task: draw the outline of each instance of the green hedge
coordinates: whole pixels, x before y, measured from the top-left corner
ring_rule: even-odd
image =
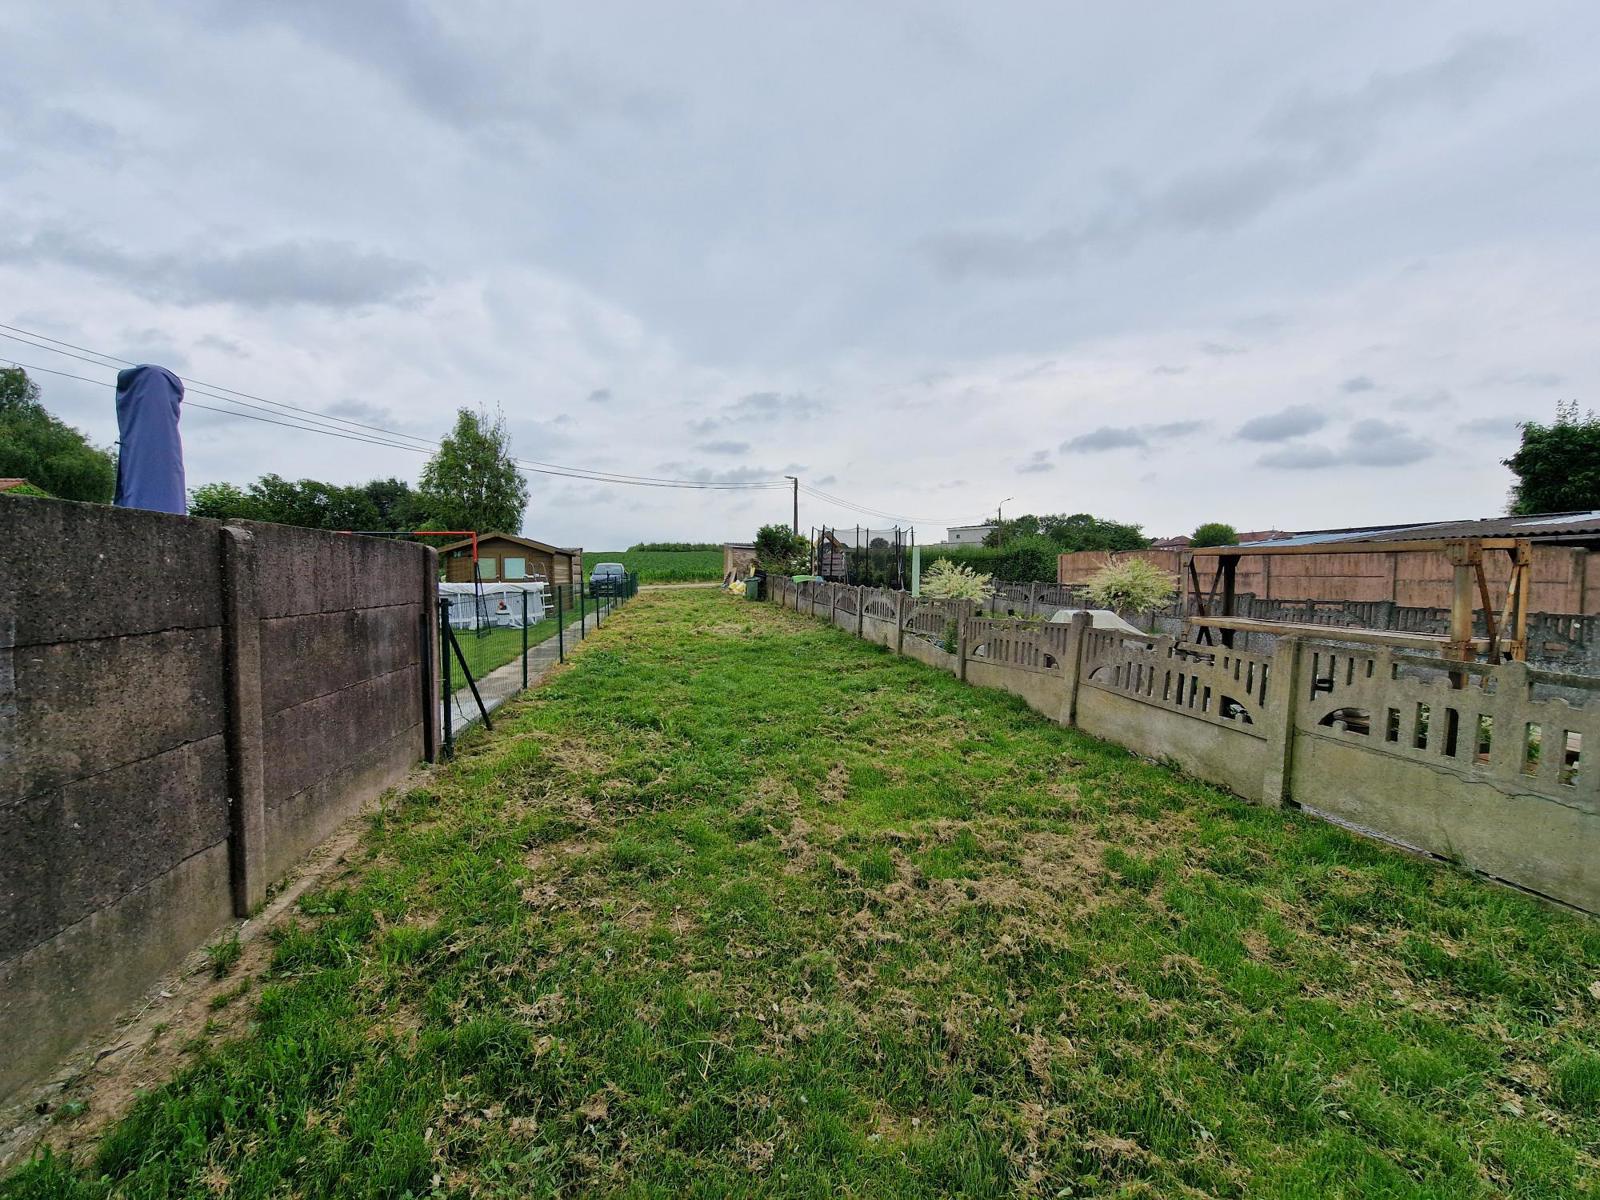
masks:
[[[1042,582],[1054,583],[1057,579],[1060,547],[1048,537],[1039,536],[1019,539],[995,548],[977,546],[954,548],[923,549],[921,560],[924,571],[936,560],[945,559],[970,567],[975,571],[992,575],[996,580],[1013,583]]]

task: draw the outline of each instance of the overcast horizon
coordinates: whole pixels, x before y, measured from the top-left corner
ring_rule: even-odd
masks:
[[[1504,512],[1518,420],[1550,420],[1560,400],[1593,407],[1600,346],[1599,10],[1572,4],[1069,6],[600,4],[539,10],[483,4],[48,4],[22,1],[0,11],[9,64],[0,97],[0,322],[264,397],[434,440],[462,404],[503,409],[520,457],[615,472],[733,482],[793,475],[858,505],[914,519],[923,542],[995,512],[1089,512],[1174,536],[1204,521],[1292,529],[1479,517]],[[553,543],[610,548],[650,540],[747,540],[760,523],[789,520],[789,492],[670,492],[533,476],[524,533]],[[276,474],[348,483],[391,474],[415,482],[424,456],[188,409],[182,421],[190,485]],[[46,406],[102,444],[116,437],[111,388],[36,373]],[[3,340],[3,358],[112,381],[114,372]],[[890,523],[801,496],[801,525]]]

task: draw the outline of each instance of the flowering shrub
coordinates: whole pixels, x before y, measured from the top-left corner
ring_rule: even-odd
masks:
[[[1108,565],[1096,573],[1088,582],[1089,594],[1096,606],[1117,611],[1143,612],[1165,604],[1171,597],[1175,589],[1171,579],[1166,572],[1142,559],[1129,558]]]
[[[922,596],[933,599],[966,599],[981,600],[986,599],[993,594],[992,576],[975,572],[971,567],[957,564],[947,559],[941,558],[933,563],[922,575],[920,590]]]

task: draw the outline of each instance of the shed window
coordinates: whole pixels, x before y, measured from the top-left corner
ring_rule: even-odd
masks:
[[[526,578],[526,557],[512,557],[508,556],[503,559],[503,578],[507,580],[522,580]]]
[[[482,580],[494,580],[498,578],[498,559],[491,557],[481,557],[479,561],[479,575]]]

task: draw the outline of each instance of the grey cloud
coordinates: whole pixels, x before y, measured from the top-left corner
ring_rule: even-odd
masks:
[[[1401,396],[1392,402],[1392,407],[1397,410],[1412,412],[1430,411],[1448,404],[1452,398],[1452,393],[1445,389],[1436,389],[1430,392],[1416,392]]]
[[[1175,422],[1123,427],[1102,426],[1088,433],[1076,436],[1062,443],[1059,449],[1064,453],[1098,453],[1127,448],[1149,449],[1154,443],[1187,436],[1206,427],[1207,422],[1199,420],[1187,420]]]
[[[76,268],[115,282],[146,298],[184,305],[224,302],[257,309],[299,304],[339,309],[356,308],[404,299],[429,277],[422,265],[342,241],[320,240],[288,241],[226,253],[204,251],[143,253],[130,252],[88,236],[51,228],[26,239],[0,243],[0,262],[28,265],[51,263]]]
[[[1357,465],[1380,466],[1398,466],[1413,463],[1429,456],[1433,448],[1402,424],[1376,419],[1364,419],[1352,425],[1347,436],[1347,445],[1344,456],[1345,461]]]
[[[1045,473],[1055,470],[1055,464],[1049,460],[1049,452],[1045,450],[1039,450],[1033,452],[1029,460],[1017,467],[1018,473]]]
[[[622,87],[610,81],[597,69],[546,49],[536,21],[503,13],[494,21],[476,19],[475,9],[454,6],[392,5],[379,0],[354,0],[330,4],[307,2],[257,6],[226,6],[206,10],[222,25],[280,22],[301,37],[378,72],[423,112],[464,132],[497,134],[511,147],[517,130],[529,127],[552,139],[568,139],[584,125],[607,120],[651,126],[677,107],[675,100],[657,89]]]
[[[1318,469],[1336,466],[1341,460],[1331,449],[1318,445],[1303,445],[1299,446],[1288,446],[1263,454],[1257,461],[1260,466],[1294,469]]]
[[[1340,466],[1394,467],[1408,465],[1430,456],[1435,451],[1431,444],[1416,436],[1406,425],[1374,418],[1356,421],[1348,430],[1343,446],[1337,449],[1321,445],[1302,445],[1286,446],[1261,456],[1257,461],[1262,466],[1292,469],[1319,469]]]
[[[1081,220],[1033,234],[969,230],[938,233],[922,239],[920,250],[937,270],[953,279],[981,276],[1020,278],[1057,274],[1072,269],[1086,252],[1122,252],[1155,235],[1226,232],[1239,228],[1283,200],[1353,172],[1373,152],[1387,122],[1426,109],[1458,110],[1489,90],[1509,72],[1521,55],[1522,43],[1509,37],[1482,36],[1465,41],[1443,59],[1406,71],[1375,73],[1356,89],[1336,94],[1297,93],[1269,111],[1257,130],[1256,145],[1234,159],[1187,171],[1152,189],[1130,188]]]
[[[703,483],[742,483],[765,482],[778,478],[780,472],[764,467],[739,467],[721,470],[717,470],[696,464],[681,462],[660,463],[660,470],[671,476]]]
[[[1324,427],[1328,422],[1327,416],[1319,410],[1307,405],[1292,405],[1276,412],[1252,418],[1240,426],[1235,436],[1244,441],[1277,442],[1314,432]]]
[[[1062,443],[1060,450],[1065,453],[1095,453],[1125,448],[1142,448],[1148,445],[1147,439],[1138,429],[1130,427],[1118,428],[1104,426],[1088,433],[1072,438]]]
[[[1216,357],[1238,355],[1248,353],[1246,347],[1209,341],[1201,344],[1199,348],[1203,354]]]
[[[1530,418],[1513,416],[1494,416],[1468,420],[1459,427],[1466,434],[1495,437],[1512,437],[1518,434],[1520,425],[1526,422]]]
[[[1152,439],[1164,440],[1187,436],[1207,428],[1208,422],[1201,420],[1188,420],[1145,426],[1143,432]]]
[[[691,432],[702,435],[708,434],[728,424],[767,424],[786,419],[808,420],[829,410],[829,405],[803,394],[765,391],[747,394],[725,406],[719,413],[689,421],[687,427]]]
[[[1170,376],[1180,375],[1186,373],[1188,369],[1186,366],[1176,366],[1163,364],[1155,367],[1152,373],[1159,375]]]
[[[1494,385],[1512,385],[1545,388],[1557,387],[1564,382],[1564,377],[1553,372],[1534,370],[1500,370],[1492,372],[1485,377],[1485,382]]]
[[[613,398],[613,392],[608,388],[600,388],[591,391],[587,398],[588,402],[595,403],[609,403]]]
[[[1367,375],[1357,375],[1344,380],[1340,385],[1340,390],[1346,393],[1353,394],[1375,390],[1376,383]]]
[[[705,453],[724,455],[739,455],[748,452],[750,448],[750,443],[740,441],[722,440],[702,443],[695,447]]]
[[[248,353],[240,343],[228,338],[213,334],[204,334],[196,340],[196,345],[202,347],[215,350],[231,357],[240,358],[247,357]]]

